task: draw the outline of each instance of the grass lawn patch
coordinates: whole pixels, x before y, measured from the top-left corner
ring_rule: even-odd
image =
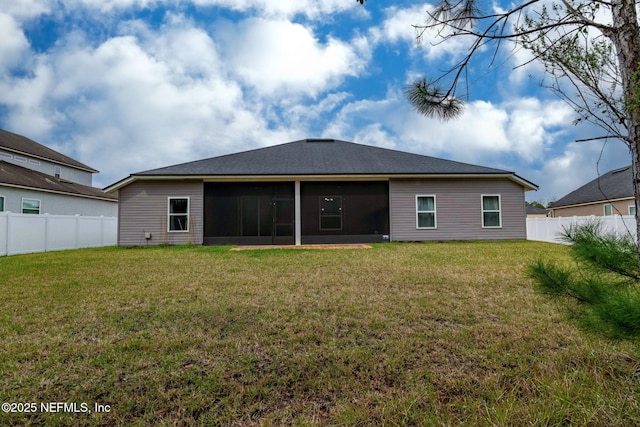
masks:
[[[230,251],[228,247],[105,248],[0,257],[0,402],[15,403],[16,412],[0,412],[0,425],[355,425],[583,425],[624,426],[640,424],[640,385],[637,342],[613,342],[583,333],[566,322],[553,302],[535,293],[524,269],[541,255],[570,263],[565,246],[536,242],[457,242],[413,244],[378,244],[367,250],[282,250]],[[25,412],[20,404],[36,404],[36,410]],[[42,407],[49,401],[67,404]]]

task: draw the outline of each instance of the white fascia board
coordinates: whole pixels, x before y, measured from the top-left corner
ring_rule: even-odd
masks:
[[[102,190],[107,193],[115,193],[121,188],[135,181],[136,181],[136,177],[130,176],[128,177],[123,179],[112,184],[111,185],[104,188]]]
[[[494,174],[358,174],[314,175],[200,175],[132,175],[110,186],[105,187],[103,191],[111,193],[137,180],[152,181],[200,180],[204,182],[244,182],[267,181],[293,181],[298,180],[302,182],[307,181],[387,181],[392,179],[492,179],[507,178],[521,185],[527,190],[538,190],[536,185],[512,173]]]

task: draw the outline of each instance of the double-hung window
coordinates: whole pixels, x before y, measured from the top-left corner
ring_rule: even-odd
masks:
[[[22,213],[25,214],[40,214],[40,207],[41,203],[40,200],[23,198],[22,201]]]
[[[501,221],[501,202],[500,195],[482,195],[482,228],[499,228],[502,226]]]
[[[612,205],[609,203],[603,205],[604,215],[605,216],[612,216],[613,214],[613,212]]]
[[[436,228],[436,199],[435,195],[416,195],[416,228],[421,229],[425,229]]]
[[[168,232],[189,232],[189,197],[169,197],[168,202]]]
[[[4,196],[0,196],[0,212],[3,212],[4,210]]]
[[[628,208],[628,215],[633,216],[637,215],[636,214],[636,209],[635,205],[629,205]]]

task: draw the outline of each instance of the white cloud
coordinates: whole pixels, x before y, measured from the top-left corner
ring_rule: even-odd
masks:
[[[433,7],[428,4],[422,4],[405,9],[401,9],[397,7],[391,7],[385,10],[386,18],[379,27],[372,29],[372,35],[377,39],[392,43],[400,41],[416,44],[416,33],[412,25],[419,25],[425,23],[426,12]]]
[[[396,138],[383,128],[382,124],[378,123],[374,123],[365,126],[359,129],[354,137],[354,142],[390,149],[397,149]]]
[[[243,88],[228,76],[216,45],[209,35],[192,23],[179,17],[171,17],[160,30],[156,30],[138,22],[122,25],[122,36],[110,38],[97,45],[78,32],[60,40],[54,49],[38,57],[37,65],[29,76],[0,77],[0,103],[10,106],[10,112],[5,121],[8,127],[56,148],[102,171],[95,181],[99,185],[106,185],[133,172],[185,161],[252,148],[259,144],[284,142],[297,130],[267,123],[262,113],[265,105],[262,99],[245,102]]]
[[[194,0],[195,5],[206,6],[216,5],[239,11],[247,12],[253,10],[257,12],[259,16],[287,18],[290,18],[296,15],[304,15],[310,18],[320,19],[324,16],[351,9],[356,9],[357,5],[353,2],[342,0],[325,0],[321,1],[313,0]]]
[[[498,160],[505,156],[517,157],[522,164],[531,164],[542,160],[555,143],[566,138],[562,130],[571,124],[573,111],[561,101],[544,103],[532,98],[524,98],[500,104],[482,101],[468,103],[461,118],[446,122],[427,118],[412,111],[408,103],[401,93],[395,90],[389,90],[385,98],[378,100],[360,100],[346,104],[328,127],[338,134],[346,137],[353,135],[357,140],[374,145],[381,145],[424,154],[495,167],[506,167]]]
[[[319,120],[326,114],[330,113],[340,106],[345,100],[349,98],[349,94],[345,92],[340,92],[336,93],[330,93],[324,98],[309,104],[302,104],[292,99],[290,103],[286,98],[282,103],[282,107],[285,111],[283,116],[291,123],[302,123]]]
[[[442,36],[449,34],[448,28],[440,31],[435,27],[422,32],[419,40],[417,40],[418,33],[414,26],[424,25],[428,17],[427,12],[433,8],[431,4],[425,3],[406,8],[390,7],[385,10],[386,18],[380,25],[369,30],[369,34],[374,43],[386,43],[391,44],[404,43],[410,47],[412,53],[421,52],[428,61],[437,61],[449,57],[451,61],[468,51],[472,40],[468,37],[454,37],[447,39],[444,44]]]
[[[542,167],[528,172],[529,178],[541,186],[538,193],[529,193],[527,200],[542,200],[547,201],[556,200],[608,171],[631,164],[631,160],[628,150],[624,144],[619,141],[609,141],[603,146],[603,141],[578,142],[570,141],[555,153],[548,155]]]
[[[52,106],[49,99],[52,82],[54,78],[52,71],[44,58],[39,58],[33,61],[33,67],[28,75],[24,77],[14,77],[9,74],[0,74],[0,103],[8,107],[8,112],[6,121],[18,129],[28,129],[33,138],[44,135],[51,130],[55,122],[60,116],[59,112]]]
[[[303,15],[309,18],[317,19],[350,9],[360,10],[356,13],[362,14],[366,13],[363,7],[357,8],[357,4],[343,0],[325,0],[321,1],[307,0],[192,0],[191,3],[198,7],[221,7],[241,12],[248,13],[252,12],[258,16],[286,18],[291,18],[297,15]],[[67,9],[93,9],[105,13],[134,8],[138,9],[175,6],[176,0],[57,0],[62,1]],[[38,0],[20,0],[21,3],[25,1],[43,8]],[[0,4],[11,2],[16,0],[0,0]],[[56,0],[48,0],[46,4],[55,3]],[[23,6],[17,9],[27,11],[27,7]]]
[[[6,14],[14,17],[19,20],[27,19],[45,14],[51,13],[57,0],[0,0],[0,11]]]
[[[545,153],[545,149],[561,136],[567,127],[571,126],[575,113],[569,105],[562,101],[543,102],[535,98],[525,98],[506,103],[504,107],[509,110],[510,120],[506,127],[506,135],[516,153],[526,160],[531,161],[541,159]]]
[[[254,18],[242,22],[224,35],[225,54],[228,58],[232,69],[242,80],[260,94],[283,96],[299,95],[316,96],[319,92],[334,87],[347,76],[355,76],[363,69],[365,62],[352,45],[329,36],[325,42],[318,40],[311,29],[300,24],[282,20],[269,20]]]
[[[29,48],[29,43],[21,28],[11,15],[0,13],[0,72],[5,71],[15,66],[19,65],[24,57],[28,52]]]
[[[40,141],[102,171],[94,183],[105,186],[133,172],[308,137],[330,137],[513,170],[559,197],[586,177],[570,171],[581,170],[581,163],[592,159],[593,152],[574,144],[559,148],[573,138],[569,135],[570,112],[564,104],[517,97],[512,72],[502,98],[469,103],[461,119],[446,123],[421,117],[412,111],[396,83],[412,73],[412,61],[417,68],[454,59],[469,47],[461,38],[434,46],[429,38],[416,50],[412,24],[423,22],[428,3],[403,9],[396,7],[386,9],[383,22],[358,20],[352,29],[331,31],[332,14],[351,8],[359,20],[370,9],[348,0],[313,1],[309,0],[191,0],[197,10],[215,6],[245,13],[238,21],[226,23],[220,16],[202,23],[179,12],[190,1],[152,0],[0,0],[0,70],[18,69],[27,73],[0,72],[0,104],[3,108],[2,126]],[[47,50],[32,51],[26,35],[44,13],[52,21],[60,20],[57,39],[48,41]],[[358,94],[346,83],[365,75],[387,79],[387,94]],[[132,15],[142,8],[154,9],[177,4],[161,23],[124,19],[116,12],[125,10]],[[389,74],[389,64],[372,57],[381,45],[395,50],[394,66],[404,68],[400,74]],[[77,24],[77,16],[82,16],[90,21]]]

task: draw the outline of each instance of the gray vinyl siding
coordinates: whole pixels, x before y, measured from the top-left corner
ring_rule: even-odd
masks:
[[[1,160],[49,175],[54,176],[55,172],[55,166],[60,167],[60,178],[83,185],[92,186],[93,173],[88,171],[34,157],[23,155],[14,154],[0,149],[0,160]]]
[[[19,214],[22,213],[22,198],[40,200],[40,214],[63,215],[72,215],[95,216],[116,217],[118,212],[117,201],[102,200],[85,197],[74,196],[10,187],[5,187],[0,184],[0,197],[4,197],[4,211],[8,211]]]
[[[523,187],[508,179],[475,179],[471,180],[457,179],[390,179],[390,205],[391,239],[395,241],[458,240],[471,240],[526,239],[526,222],[524,192]],[[416,195],[436,195],[436,229],[416,229]],[[502,228],[482,228],[481,195],[500,195]]]
[[[118,244],[122,246],[137,246],[167,244],[183,244],[187,243],[202,244],[203,238],[202,220],[203,216],[203,181],[186,181],[137,181],[120,189],[118,193],[119,199],[119,217]],[[168,232],[168,197],[189,197],[189,232]],[[145,239],[145,233],[151,233],[151,239]]]

